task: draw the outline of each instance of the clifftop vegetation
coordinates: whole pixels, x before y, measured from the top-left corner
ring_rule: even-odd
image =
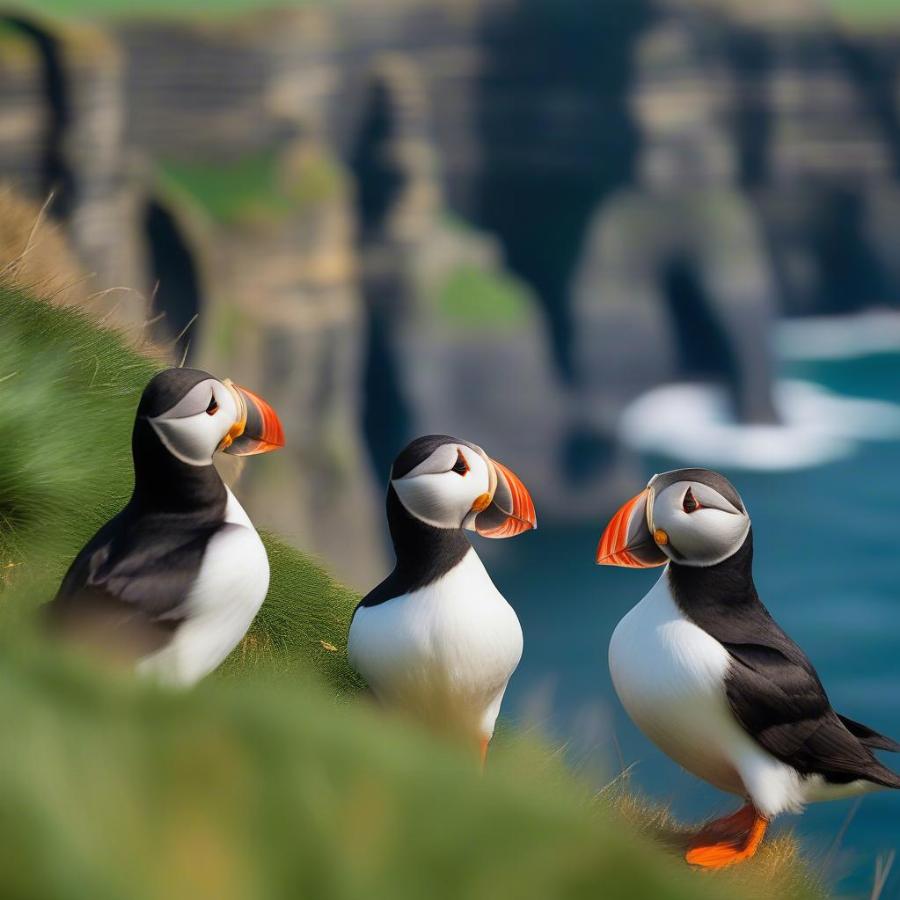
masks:
[[[158,365],[76,311],[33,300],[14,289],[2,289],[0,301],[0,550],[3,626],[0,642],[0,706],[9,724],[0,740],[0,788],[7,799],[0,826],[5,886],[11,896],[48,898],[329,896],[334,897],[598,897],[613,898],[812,897],[817,891],[790,838],[782,838],[741,870],[711,878],[691,871],[657,844],[677,846],[679,829],[619,787],[596,794],[545,751],[507,733],[497,743],[486,778],[478,777],[471,748],[441,742],[368,706],[346,662],[344,636],[356,596],[333,581],[315,562],[270,537],[273,589],[251,632],[218,674],[192,693],[167,693],[90,666],[38,641],[27,626],[36,607],[51,595],[69,560],[94,529],[123,503],[130,489],[129,437],[134,407],[144,384]]]

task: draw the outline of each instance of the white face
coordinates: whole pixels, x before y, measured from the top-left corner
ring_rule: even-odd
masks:
[[[391,482],[402,504],[410,514],[432,526],[446,529],[473,528],[477,511],[473,512],[473,505],[486,495],[492,496],[496,485],[496,477],[492,475],[484,452],[464,444],[448,443],[440,446],[427,458],[403,476]]]
[[[220,381],[210,378],[198,383],[172,408],[159,416],[147,418],[149,422],[165,447],[178,459],[190,465],[203,466],[211,464],[214,453],[237,420],[239,414],[237,402],[231,391]]]
[[[746,539],[751,525],[749,515],[712,487],[701,482],[685,480],[677,482],[666,487],[653,497],[652,509],[648,511],[649,525],[659,548],[672,560],[688,566],[711,566],[723,561],[735,553]]]

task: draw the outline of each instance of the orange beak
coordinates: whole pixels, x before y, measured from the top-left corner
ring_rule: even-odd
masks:
[[[283,427],[273,408],[264,400],[253,392],[226,379],[224,382],[236,400],[239,417],[218,448],[231,455],[245,456],[268,452],[284,446],[285,442]]]
[[[648,503],[652,503],[651,492],[649,487],[624,504],[614,515],[607,526],[600,540],[596,554],[597,564],[636,568],[650,568],[665,564],[669,559],[654,539],[648,520]]]
[[[505,538],[512,537],[537,527],[535,508],[531,496],[520,479],[511,470],[495,460],[488,459],[492,482],[496,479],[496,484],[491,495],[481,495],[473,506],[475,531],[482,536],[490,538]]]

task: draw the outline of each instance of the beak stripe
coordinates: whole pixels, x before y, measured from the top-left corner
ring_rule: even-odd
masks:
[[[484,537],[497,538],[512,537],[536,527],[536,514],[532,498],[522,482],[512,471],[495,460],[491,459],[489,464],[495,468],[498,482],[503,481],[509,493],[509,509],[505,509],[506,501],[505,496],[502,503],[498,503],[500,488],[499,482],[491,504],[485,512],[479,515],[489,518],[482,520],[479,528],[479,518],[475,523],[475,530]],[[495,524],[497,516],[502,516],[502,520]]]
[[[598,564],[612,565],[633,568],[651,568],[665,563],[665,558],[655,561],[642,558],[633,551],[644,544],[629,545],[629,532],[631,531],[632,519],[642,501],[649,502],[649,491],[645,490],[627,502],[614,514],[601,538],[597,549],[596,560]]]
[[[242,456],[268,452],[284,446],[285,440],[281,423],[273,408],[257,394],[241,386],[229,382],[225,382],[235,397],[240,417],[219,447],[232,455]]]

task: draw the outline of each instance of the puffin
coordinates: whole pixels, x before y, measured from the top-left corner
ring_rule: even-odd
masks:
[[[73,560],[54,599],[44,607],[51,632],[76,639],[135,667],[138,673],[171,686],[191,686],[215,669],[242,639],[266,596],[269,580],[269,558],[251,521],[212,463],[217,450],[238,456],[268,452],[284,445],[283,429],[276,413],[263,399],[247,389],[197,369],[169,368],[155,375],[142,393],[131,436],[135,488],[126,506],[96,533]]]
[[[752,576],[753,537],[750,517],[735,487],[722,475],[703,468],[686,468],[655,475],[644,490],[616,511],[599,541],[596,563],[633,568],[667,567],[647,595],[619,621],[609,644],[609,666],[616,693],[633,722],[658,747],[690,773],[745,801],[739,811],[706,824],[690,841],[685,854],[688,864],[717,869],[754,856],[772,819],[783,812],[800,812],[807,803],[856,796],[881,789],[900,788],[900,777],[877,760],[872,750],[900,751],[899,743],[837,712],[832,707],[817,672],[799,646],[779,627],[759,598]]]
[[[510,538],[537,527],[532,497],[517,476],[475,444],[446,435],[427,435],[414,440],[399,453],[392,465],[386,499],[387,520],[397,562],[391,574],[360,601],[353,614],[348,635],[348,660],[381,704],[403,710],[431,724],[450,725],[478,742],[482,768],[508,682],[522,657],[523,635],[516,613],[495,586],[469,539],[468,530],[487,538]]]

